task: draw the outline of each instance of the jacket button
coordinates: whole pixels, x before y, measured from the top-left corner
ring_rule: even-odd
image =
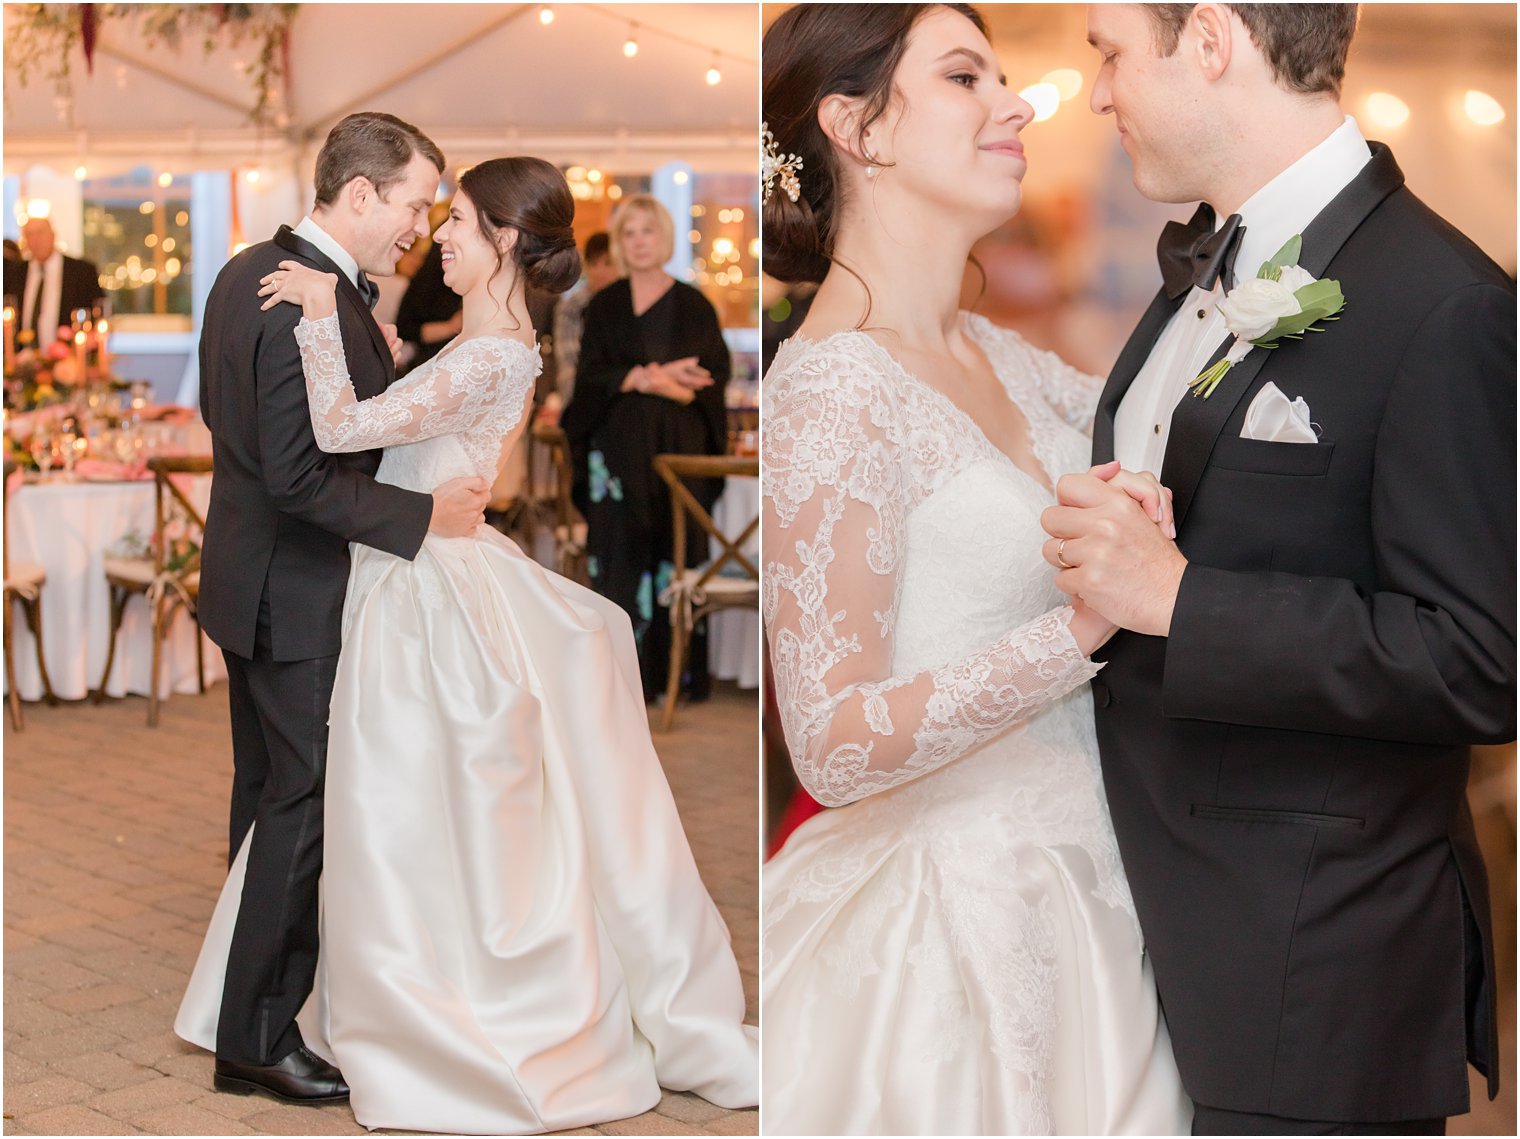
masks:
[[[1098,708],[1108,707],[1112,701],[1111,691],[1105,683],[1095,679],[1090,682],[1094,704]]]

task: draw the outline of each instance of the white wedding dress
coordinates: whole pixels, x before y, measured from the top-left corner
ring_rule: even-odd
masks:
[[[784,732],[802,783],[831,809],[804,822],[763,872],[764,1131],[771,1134],[1186,1134],[1191,1124],[1103,796],[1088,681],[1099,669],[1081,654],[1068,629],[1071,611],[1041,556],[1040,513],[1054,501],[1047,487],[1013,464],[950,399],[909,374],[865,332],[784,343],[764,381],[765,611]],[[1028,421],[1032,448],[1048,479],[1089,468],[1087,427],[1102,383],[969,314],[966,325]]]
[[[743,1024],[745,997],[725,925],[699,876],[649,734],[630,622],[620,607],[538,565],[496,531],[482,526],[471,539],[427,538],[413,562],[355,544],[331,714],[326,787],[321,953],[316,987],[299,1020],[308,1046],[338,1065],[350,1086],[353,1115],[365,1126],[465,1133],[532,1133],[592,1125],[642,1113],[660,1101],[660,1087],[693,1091],[724,1107],[752,1106],[758,1099],[758,1031]],[[327,452],[386,447],[377,479],[423,492],[461,475],[494,478],[500,459],[522,434],[540,360],[536,350],[509,338],[482,337],[460,342],[371,401],[354,402],[335,315],[297,327],[318,441]],[[242,890],[246,842],[225,885],[175,1026],[185,1039],[212,1050],[230,939]]]

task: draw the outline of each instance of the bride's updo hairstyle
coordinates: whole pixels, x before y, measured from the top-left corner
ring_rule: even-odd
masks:
[[[943,6],[966,16],[985,35],[988,29],[981,15],[967,4],[916,4],[798,3],[780,15],[765,34],[762,49],[763,70],[762,115],[781,154],[801,157],[800,195],[794,203],[777,180],[762,213],[764,272],[784,282],[822,282],[831,265],[843,186],[837,153],[818,123],[818,108],[824,99],[835,94],[861,100],[865,112],[857,121],[854,149],[863,153],[863,133],[887,111],[896,92],[892,80],[914,26],[926,13]]]
[[[488,160],[470,168],[459,178],[459,187],[475,206],[482,235],[494,245],[499,230],[514,229],[519,234],[510,254],[525,284],[550,293],[562,293],[577,281],[581,272],[581,262],[573,231],[574,199],[562,173],[550,163],[532,156],[518,156]],[[505,261],[498,251],[498,271]]]

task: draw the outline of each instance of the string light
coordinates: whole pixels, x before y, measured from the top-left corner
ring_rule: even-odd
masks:
[[[172,184],[173,176],[170,172],[161,172],[157,179],[157,183],[160,187],[167,188]]]
[[[81,164],[74,169],[74,178],[79,181],[83,181],[87,178],[88,172],[86,167]]]
[[[540,9],[538,18],[540,23],[545,26],[552,24],[554,20],[555,16],[552,6],[546,5]]]
[[[712,59],[712,63],[706,73],[706,81],[708,85],[714,86],[721,82],[722,75],[718,65],[719,61],[719,54],[715,51]]]
[[[1385,92],[1374,92],[1367,97],[1366,104],[1369,117],[1379,128],[1392,129],[1402,126],[1410,118],[1411,112],[1407,104],[1396,96]]]
[[[1474,123],[1480,126],[1493,126],[1504,120],[1506,113],[1500,103],[1487,93],[1477,90],[1467,90],[1464,96],[1463,105],[1465,114]]]
[[[623,46],[623,53],[626,58],[632,58],[637,55],[639,48],[637,40],[637,24],[630,24],[628,37]]]
[[[1019,96],[1031,105],[1035,112],[1033,121],[1038,122],[1049,120],[1058,111],[1061,100],[1058,88],[1053,83],[1041,82],[1027,87],[1019,92]]]
[[[1069,101],[1081,92],[1083,85],[1083,77],[1081,72],[1070,68],[1062,68],[1051,71],[1042,77],[1041,82],[1052,85],[1057,89],[1061,102]]]

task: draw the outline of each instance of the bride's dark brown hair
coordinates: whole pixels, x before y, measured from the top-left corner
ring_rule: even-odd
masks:
[[[581,264],[573,233],[574,199],[562,173],[550,163],[532,156],[515,156],[488,160],[470,168],[459,178],[459,187],[475,206],[482,235],[495,246],[498,232],[509,228],[517,231],[517,238],[510,254],[525,284],[554,294],[568,289],[580,276]],[[498,271],[505,263],[505,256],[497,249]]]
[[[834,93],[862,101],[863,112],[856,121],[853,145],[860,150],[863,133],[887,111],[895,91],[892,80],[913,28],[924,15],[937,8],[946,7],[968,18],[984,36],[988,30],[981,14],[967,4],[911,4],[799,3],[781,14],[766,33],[762,47],[763,71],[762,114],[780,152],[802,158],[799,199],[794,204],[777,183],[762,212],[764,272],[784,282],[821,282],[831,266],[842,185],[836,151],[818,124],[818,106]]]

